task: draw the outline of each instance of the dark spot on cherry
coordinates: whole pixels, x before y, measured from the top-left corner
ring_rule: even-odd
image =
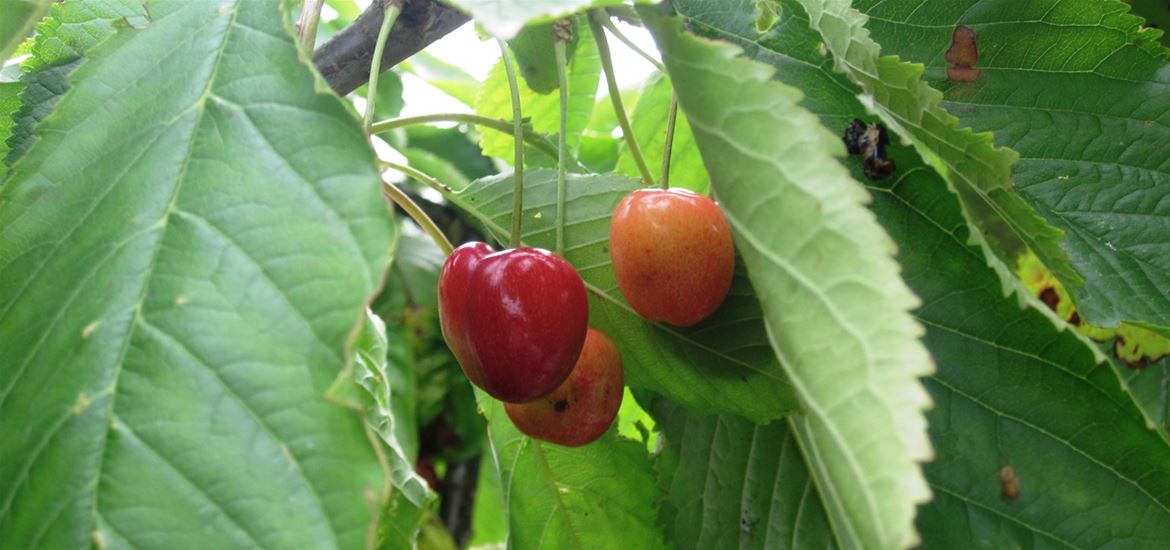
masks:
[[[554,403],[554,408],[556,412],[560,413],[565,411],[568,409],[569,405],[568,401],[564,399],[560,399]]]

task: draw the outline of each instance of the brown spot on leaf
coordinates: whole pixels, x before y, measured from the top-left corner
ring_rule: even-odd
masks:
[[[957,26],[953,32],[951,45],[943,58],[954,66],[947,70],[948,79],[955,82],[973,82],[979,78],[981,71],[973,67],[978,62],[978,51],[975,32],[967,26]]]
[[[1014,500],[1020,495],[1020,485],[1019,480],[1013,467],[1009,465],[1005,465],[1000,470],[998,475],[1001,491],[1001,497],[1007,500]]]
[[[976,68],[964,67],[953,67],[947,69],[947,76],[950,81],[955,82],[968,83],[976,81],[981,74],[981,70]]]
[[[966,26],[959,26],[954,29],[952,36],[952,44],[944,56],[946,61],[957,67],[965,68],[974,66],[978,60],[978,50],[976,42],[976,34],[972,29]]]
[[[1059,297],[1054,288],[1055,287],[1046,287],[1038,295],[1039,300],[1047,306],[1052,311],[1056,313],[1059,302]]]

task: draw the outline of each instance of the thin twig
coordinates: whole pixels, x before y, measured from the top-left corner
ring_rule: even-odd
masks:
[[[502,39],[497,38],[496,40],[501,50],[502,60],[509,84],[513,113],[513,128],[515,156],[514,161],[514,191],[512,229],[509,241],[509,246],[514,249],[520,246],[522,230],[523,174],[523,134],[522,115],[518,83],[508,46]]]
[[[589,20],[593,34],[597,44],[613,107],[623,132],[624,138],[645,183],[654,186],[654,179],[648,167],[638,144],[622,102],[614,72],[612,59],[604,29],[598,20],[607,16],[603,12],[596,10],[591,10],[589,14]]]
[[[308,56],[312,57],[320,18],[320,14],[324,0],[305,0],[302,12],[298,22],[298,30],[300,39],[304,50]]]
[[[370,135],[374,114],[377,94],[378,82],[381,71],[382,54],[390,31],[394,24],[401,9],[399,0],[384,0],[383,18],[370,67],[369,79],[367,87],[367,98],[363,123],[363,127],[367,135]]]
[[[670,104],[666,131],[663,154],[662,167],[662,172],[660,184],[662,189],[669,189],[669,176],[674,134],[676,125],[678,106],[677,94],[672,93],[672,98]]]

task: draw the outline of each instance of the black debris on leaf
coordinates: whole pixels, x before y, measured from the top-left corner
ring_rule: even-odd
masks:
[[[880,124],[867,124],[859,119],[853,119],[844,131],[843,139],[849,153],[861,155],[865,174],[868,179],[876,181],[887,177],[895,171],[896,167],[895,162],[887,157],[885,149],[889,142],[886,128]]]

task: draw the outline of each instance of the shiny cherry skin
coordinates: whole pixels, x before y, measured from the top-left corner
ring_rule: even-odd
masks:
[[[619,352],[613,343],[604,333],[591,328],[588,332],[583,350],[569,378],[549,395],[531,402],[519,404],[505,403],[505,411],[516,427],[523,433],[531,437],[570,447],[585,445],[599,438],[608,430],[617,414],[623,397],[624,373]]]
[[[680,326],[694,325],[713,313],[722,303],[728,293],[734,273],[734,246],[728,222],[719,207],[710,199],[685,189],[640,189],[624,197],[615,210],[610,227],[610,252],[613,267],[620,290],[635,311],[644,318]]]
[[[472,362],[480,371],[480,386],[490,395],[504,402],[528,402],[544,396],[556,389],[570,374],[584,344],[587,329],[588,303],[582,279],[568,262],[546,250],[531,248],[517,248],[494,253],[482,258],[472,272],[466,292],[464,331]]]
[[[483,387],[481,368],[478,362],[470,350],[466,335],[466,322],[469,317],[466,313],[467,291],[470,284],[471,275],[482,259],[495,252],[489,244],[482,242],[469,242],[455,249],[447,258],[440,273],[438,295],[440,324],[444,337],[468,379],[477,386]]]

